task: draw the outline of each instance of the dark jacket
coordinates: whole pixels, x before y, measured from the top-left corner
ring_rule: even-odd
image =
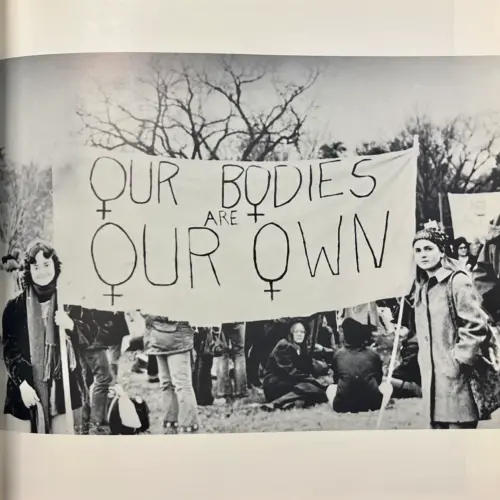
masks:
[[[333,404],[334,411],[341,413],[355,413],[365,411],[371,411],[381,409],[382,397],[378,387],[382,381],[383,372],[381,358],[374,350],[364,347],[343,347],[334,354],[332,367],[334,374],[334,382],[339,385]]]
[[[415,336],[414,336],[402,342],[401,357],[401,361],[393,373],[393,378],[408,382],[412,382],[421,385],[421,380],[420,369],[418,363],[418,342]]]
[[[277,344],[268,359],[265,369],[266,373],[263,380],[263,388],[267,401],[272,401],[293,390],[294,386],[300,383],[309,382],[313,393],[317,391],[316,386],[320,387],[314,377],[318,376],[313,359],[303,348],[299,354],[295,344],[286,339],[282,339]],[[317,357],[322,357],[320,352]]]
[[[130,334],[128,326],[123,312],[118,312],[90,309],[79,306],[70,306],[73,312],[74,317],[77,318],[88,326],[87,332],[89,334],[87,350],[91,350],[104,349],[108,347],[121,344],[123,337]]]
[[[500,235],[486,243],[481,250],[472,272],[473,281],[475,286],[482,298],[482,302],[483,306],[497,324],[500,324]]]
[[[4,359],[8,375],[7,388],[4,409],[4,414],[10,414],[19,419],[24,420],[30,420],[30,411],[23,403],[19,387],[24,380],[31,386],[34,386],[31,364],[30,346],[27,320],[26,297],[26,291],[15,298],[8,302],[3,314],[2,322],[3,336],[3,347]],[[74,331],[69,333],[78,362],[77,368],[70,373],[70,386],[72,409],[79,409],[83,403],[85,385],[83,381],[81,362],[78,355],[82,348],[88,347],[88,339],[91,335],[90,328],[76,316],[70,307],[67,312],[75,324]],[[64,394],[62,380],[56,380],[56,406],[59,414],[65,413]],[[56,338],[59,339],[59,332],[56,326]]]

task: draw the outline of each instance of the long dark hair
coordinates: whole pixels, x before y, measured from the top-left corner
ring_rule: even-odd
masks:
[[[46,259],[52,258],[54,263],[55,275],[55,280],[57,280],[61,272],[62,264],[54,248],[48,243],[41,240],[37,240],[29,245],[25,253],[22,268],[22,281],[21,279],[23,290],[34,283],[31,274],[31,265],[36,263],[36,257],[41,251]]]
[[[453,244],[453,256],[455,259],[458,258],[458,251],[460,246],[462,245],[466,245],[467,247],[468,257],[470,257],[470,243],[464,237],[460,237],[456,239],[455,240]]]

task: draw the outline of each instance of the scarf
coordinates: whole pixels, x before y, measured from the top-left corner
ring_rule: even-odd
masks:
[[[56,290],[56,286],[57,282],[55,277],[49,284],[43,286],[33,283],[32,287],[38,299],[41,303],[45,302],[51,299],[54,294]]]
[[[56,305],[56,298],[55,287],[51,292],[50,285],[39,287],[42,296],[37,295],[35,284],[27,288],[27,319],[34,388],[39,398],[43,412],[45,433],[51,433],[51,418],[58,414],[56,403],[56,380],[62,379],[62,371],[59,347],[59,333],[54,320]],[[77,365],[75,353],[71,342],[67,339],[69,370],[74,371]],[[48,303],[43,306],[47,308],[45,322],[43,316],[42,304]]]

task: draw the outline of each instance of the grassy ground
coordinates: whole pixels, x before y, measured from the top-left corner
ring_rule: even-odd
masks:
[[[241,404],[204,407],[199,407],[201,431],[209,433],[235,433],[332,430],[366,430],[375,429],[379,412],[370,412],[362,414],[335,414],[327,404],[309,409],[282,411],[267,413],[250,404],[262,402],[261,396],[254,394]],[[131,373],[132,356],[128,355],[122,358],[120,380],[130,395],[141,395],[147,402],[151,411],[151,434],[162,434],[162,424],[161,396],[158,383],[148,383],[146,374]],[[382,429],[425,429],[425,422],[420,412],[420,399],[411,400],[397,400],[391,403],[385,414]],[[496,413],[493,420],[480,427],[500,428],[500,413]]]

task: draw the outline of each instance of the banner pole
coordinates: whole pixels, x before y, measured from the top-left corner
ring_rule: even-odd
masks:
[[[419,135],[414,135],[413,138],[413,144],[412,146],[415,151],[416,149],[417,155],[418,158],[420,148],[419,147]]]
[[[60,354],[61,360],[63,386],[65,409],[65,416],[67,431],[68,434],[74,434],[74,422],[71,399],[70,381],[68,359],[68,352],[66,342],[68,337],[64,329],[59,327]]]
[[[392,382],[391,384],[392,377],[395,367],[396,358],[398,350],[399,341],[402,322],[403,312],[405,301],[405,296],[402,296],[400,300],[399,310],[397,324],[395,332],[393,347],[390,360],[387,378],[384,384],[386,384],[388,389],[383,395],[383,398],[377,422],[377,429],[379,429],[382,422],[386,407],[389,401],[392,394]]]

